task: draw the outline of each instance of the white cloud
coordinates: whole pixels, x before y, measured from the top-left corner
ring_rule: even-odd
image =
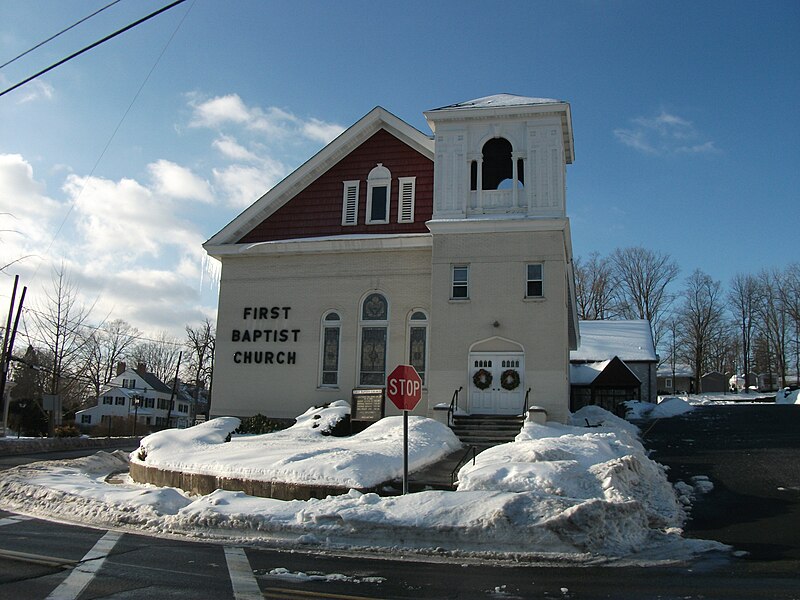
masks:
[[[297,138],[309,141],[327,143],[344,130],[342,126],[326,122],[316,118],[303,119],[289,112],[275,106],[264,108],[253,106],[247,106],[237,94],[230,94],[199,102],[194,97],[189,101],[193,112],[190,126],[197,127],[220,128],[226,125],[239,125],[250,131],[258,132],[279,140],[290,140]]]
[[[713,153],[717,151],[713,141],[701,139],[701,134],[692,122],[677,115],[662,110],[660,114],[653,117],[638,117],[631,119],[632,128],[617,128],[613,132],[618,141],[634,149],[643,153],[656,155]]]
[[[257,155],[238,143],[232,136],[223,135],[213,142],[213,147],[219,151],[224,156],[232,160],[251,162],[258,162],[260,159]]]
[[[167,196],[180,199],[197,200],[208,203],[213,203],[213,196],[209,182],[197,176],[189,169],[166,160],[161,159],[147,166],[154,181],[156,191]]]
[[[223,124],[228,123],[247,123],[251,118],[249,111],[239,96],[235,94],[217,97],[199,104],[190,103],[195,111],[190,126],[203,127],[218,127]]]
[[[50,84],[42,80],[37,79],[25,84],[20,90],[21,95],[17,102],[20,104],[32,102],[41,99],[49,100],[53,98],[55,91],[54,87]]]
[[[231,206],[239,208],[245,208],[254,202],[281,180],[286,174],[287,170],[285,166],[276,161],[264,160],[257,166],[232,165],[224,169],[214,170],[215,181],[218,188],[226,195]]]
[[[303,127],[303,134],[311,140],[315,140],[327,144],[343,132],[344,128],[335,124],[326,123],[312,117]]]

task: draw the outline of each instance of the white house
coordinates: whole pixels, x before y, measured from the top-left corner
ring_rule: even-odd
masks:
[[[569,354],[579,343],[569,220],[566,211],[566,168],[575,158],[570,104],[558,100],[499,94],[424,112],[433,136],[421,132],[378,106],[260,198],[203,245],[210,256],[222,261],[212,415],[249,416],[258,413],[289,420],[312,406],[352,396],[355,389],[383,389],[387,374],[398,364],[413,364],[423,380],[423,398],[414,413],[433,416],[435,407],[457,397],[460,410],[470,414],[520,414],[525,404],[542,406],[551,420],[566,420],[569,404]],[[389,403],[385,413],[397,413]]]
[[[119,363],[116,376],[105,385],[97,399],[97,404],[93,407],[76,412],[76,424],[83,428],[87,428],[106,423],[117,417],[122,418],[135,417],[142,426],[166,427],[169,419],[169,426],[183,428],[189,426],[190,410],[190,403],[180,399],[172,401],[172,410],[170,411],[172,390],[153,374],[146,371],[146,366],[140,363],[136,369],[128,369],[125,363]]]

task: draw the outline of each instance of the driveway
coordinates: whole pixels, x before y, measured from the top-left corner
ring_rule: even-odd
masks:
[[[696,494],[685,530],[687,536],[721,541],[747,553],[745,561],[768,561],[777,570],[800,568],[800,433],[800,406],[764,404],[702,406],[682,416],[641,423],[643,443],[652,451],[651,457],[669,468],[668,475],[672,482],[682,481],[691,484],[694,476],[707,476],[714,486],[712,492]]]

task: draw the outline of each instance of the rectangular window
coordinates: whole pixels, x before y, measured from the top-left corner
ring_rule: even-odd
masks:
[[[426,336],[427,328],[423,326],[418,327],[412,326],[410,329],[410,346],[409,350],[410,364],[415,368],[421,379],[424,386],[425,383],[426,359]]]
[[[155,404],[155,399],[153,398],[145,398],[144,400],[144,404],[145,408],[154,408]]]
[[[539,297],[543,297],[543,273],[542,264],[527,264],[526,297],[530,298]]]
[[[115,405],[125,405],[125,398],[123,397],[116,397],[115,400]]]
[[[469,269],[467,265],[454,266],[452,268],[452,284],[451,299],[469,299]]]
[[[111,405],[113,401],[113,398],[110,396],[104,396],[103,399],[103,404],[106,405]]]
[[[399,181],[398,219],[398,223],[414,223],[415,187],[415,177],[401,177]]]
[[[83,414],[85,415],[81,415],[81,424],[91,424],[91,415],[89,414]]]
[[[386,327],[362,327],[360,372],[359,385],[365,385],[384,386],[386,375],[386,351],[387,331]]]
[[[374,186],[370,188],[371,196],[369,202],[367,220],[368,223],[384,223],[388,222],[388,186]]]
[[[322,385],[338,385],[338,380],[339,338],[340,327],[324,327],[323,352],[322,381]]]
[[[668,389],[672,389],[673,385],[672,384],[672,378],[667,378],[665,381],[665,387]]]
[[[343,200],[342,225],[356,225],[358,218],[358,207],[359,181],[347,181],[343,182],[344,187]]]

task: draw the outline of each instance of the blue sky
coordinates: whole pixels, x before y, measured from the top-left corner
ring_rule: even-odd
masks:
[[[684,2],[615,1],[541,2],[299,2],[190,0],[0,98],[0,214],[0,247],[0,264],[31,254],[0,275],[0,302],[7,302],[13,274],[20,273],[35,306],[55,264],[63,262],[88,302],[95,302],[95,319],[124,318],[146,332],[166,330],[179,334],[184,325],[214,315],[217,293],[200,244],[338,133],[378,104],[427,134],[423,110],[497,93],[558,98],[572,103],[576,159],[568,169],[567,205],[576,256],[639,245],[673,255],[685,277],[698,267],[725,283],[736,273],[779,267],[800,259],[796,246],[800,174],[800,1]],[[0,0],[0,64],[111,1]],[[0,71],[2,89],[168,3],[164,0],[125,0]]]

